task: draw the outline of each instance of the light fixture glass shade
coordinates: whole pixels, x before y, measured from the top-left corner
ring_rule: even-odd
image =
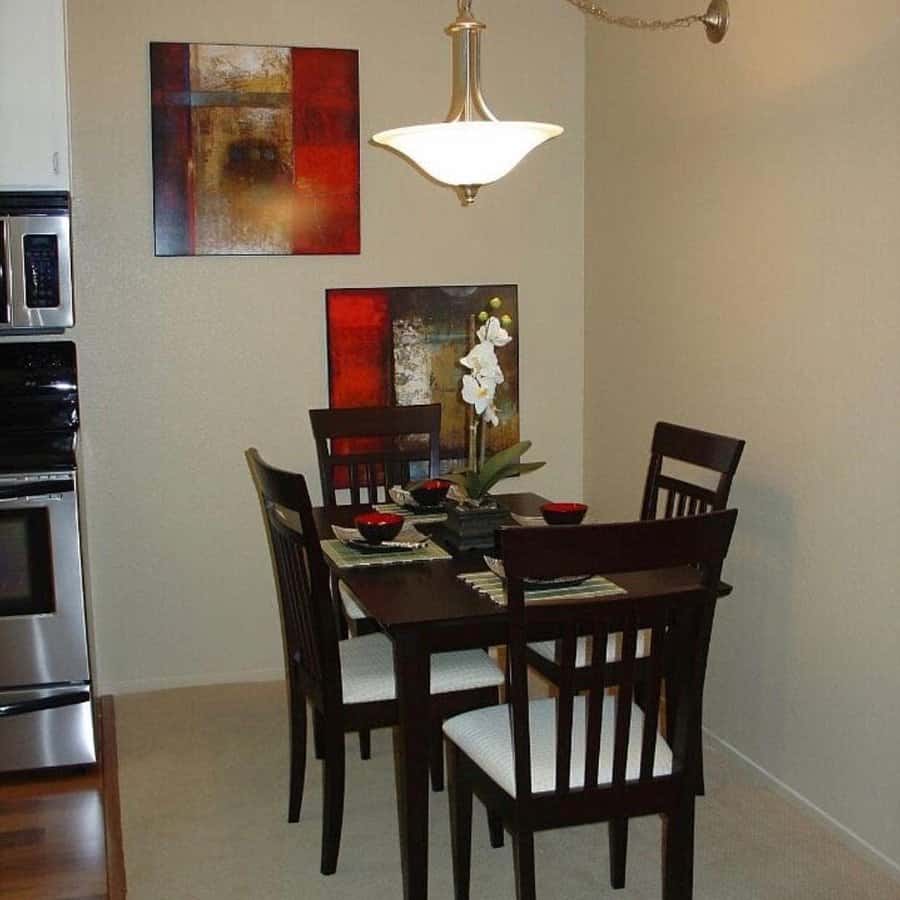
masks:
[[[546,123],[502,121],[457,121],[397,128],[374,134],[372,141],[395,150],[408,158],[438,182],[453,186],[480,186],[494,182],[506,175],[529,153],[544,142],[560,135],[564,131],[561,126]]]

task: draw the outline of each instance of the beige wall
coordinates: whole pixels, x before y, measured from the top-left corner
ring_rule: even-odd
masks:
[[[896,863],[900,861],[900,617],[898,599],[900,512],[900,252],[900,119],[897,114],[900,47],[896,2],[879,0],[859,9],[835,0],[735,2],[733,32],[719,49],[708,44],[699,30],[657,36],[589,27],[587,46],[585,491],[592,503],[614,517],[636,514],[652,426],[660,418],[743,436],[748,442],[732,497],[742,512],[726,572],[737,588],[720,606],[712,646],[706,708],[707,727]],[[659,3],[648,2],[644,11],[666,13]]]
[[[442,118],[449,100],[449,42],[441,30],[455,15],[454,3],[281,0],[69,0],[69,16],[78,328],[82,391],[85,506],[97,666],[101,688],[108,691],[270,676],[281,671],[280,638],[262,529],[242,451],[253,443],[274,463],[315,473],[306,409],[326,404],[323,293],[330,286],[515,282],[519,284],[522,431],[549,465],[527,481],[534,490],[577,497],[582,489],[583,275],[583,24],[578,14],[537,3],[523,16],[516,0],[494,0],[479,11],[489,24],[484,57],[484,88],[498,115],[560,121],[567,135],[535,153],[504,181],[483,191],[474,209],[463,210],[449,191],[436,188],[395,157],[364,143],[379,128]],[[359,257],[154,259],[153,253],[147,56],[150,40],[227,42],[359,48],[361,72],[363,251]],[[567,59],[566,77],[557,77],[558,60]]]

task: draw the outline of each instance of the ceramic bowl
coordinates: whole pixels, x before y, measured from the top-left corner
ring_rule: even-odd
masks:
[[[561,502],[544,503],[540,508],[541,514],[548,525],[576,525],[581,523],[588,509],[587,505],[581,503]]]
[[[353,523],[365,541],[372,544],[378,544],[382,542],[391,540],[397,536],[403,526],[404,520],[402,516],[390,513],[371,512],[356,516]]]
[[[417,504],[424,507],[431,507],[439,505],[446,497],[452,483],[442,479],[432,479],[424,482],[417,487],[409,491]]]

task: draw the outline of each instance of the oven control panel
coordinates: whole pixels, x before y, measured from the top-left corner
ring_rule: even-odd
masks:
[[[60,277],[58,239],[56,234],[28,234],[23,237],[24,270],[26,295],[26,307],[33,309],[47,309],[60,307]]]

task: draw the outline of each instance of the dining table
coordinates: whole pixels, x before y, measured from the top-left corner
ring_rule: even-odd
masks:
[[[353,593],[362,609],[392,642],[399,724],[394,733],[397,803],[404,900],[426,900],[428,888],[429,750],[430,657],[434,653],[502,645],[507,641],[507,609],[463,582],[458,575],[485,570],[484,550],[455,552],[444,538],[441,524],[416,524],[416,528],[452,554],[446,559],[390,565],[373,565],[345,568],[326,556],[327,563]],[[657,571],[603,574],[634,598],[698,590],[701,585],[700,572],[691,566]],[[352,526],[355,515],[373,509],[369,506],[315,507],[314,516],[321,538],[332,537],[332,525]],[[545,498],[533,493],[521,492],[499,495],[496,499],[502,507],[521,516],[538,517]]]

